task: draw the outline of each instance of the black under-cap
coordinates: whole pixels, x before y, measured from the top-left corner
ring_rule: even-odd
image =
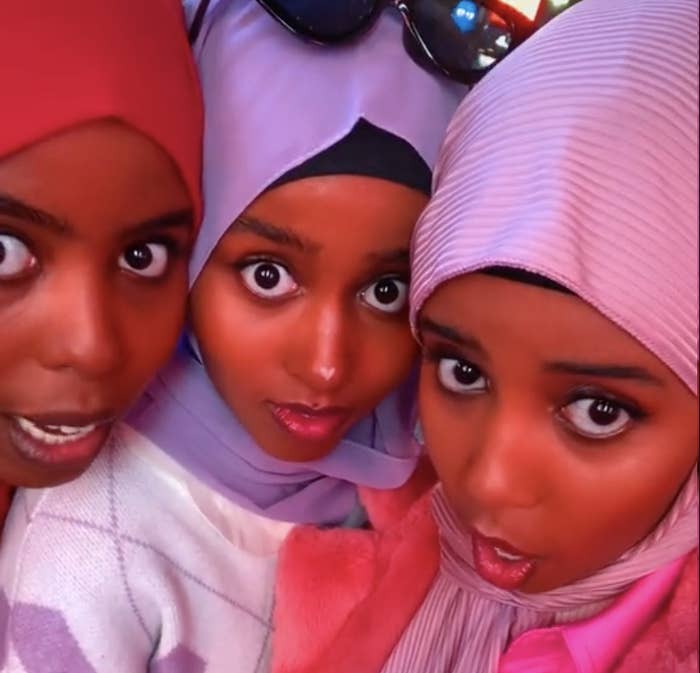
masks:
[[[539,274],[531,272],[521,268],[516,267],[498,266],[493,266],[479,270],[480,273],[497,277],[516,282],[523,283],[561,292],[568,294],[574,294],[572,291],[557,282]]]
[[[296,180],[312,177],[335,175],[355,175],[379,178],[397,183],[430,195],[432,175],[430,168],[415,149],[405,140],[364,120],[360,119],[349,133],[333,145],[288,171],[269,186],[268,190]]]

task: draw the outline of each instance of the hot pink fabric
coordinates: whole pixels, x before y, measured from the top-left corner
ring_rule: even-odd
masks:
[[[599,673],[612,670],[615,664],[632,645],[667,598],[677,583],[686,562],[686,558],[680,558],[641,580],[621,597],[602,614],[584,621],[565,626],[529,631],[515,640],[500,660],[499,673],[518,673],[525,670],[555,671],[577,673]]]
[[[275,635],[273,646],[273,670],[278,673],[319,670],[334,671],[332,661],[325,668],[323,654],[332,642],[332,650],[344,641],[343,633],[348,633],[348,647],[352,648],[357,627],[373,625],[364,632],[361,652],[367,652],[370,660],[361,662],[355,673],[360,673],[366,665],[385,660],[405,626],[406,616],[417,610],[425,592],[412,593],[417,586],[428,588],[438,565],[439,551],[436,529],[427,513],[427,500],[421,508],[415,504],[435,482],[434,472],[427,461],[423,460],[409,482],[399,489],[384,491],[360,488],[360,493],[373,525],[373,530],[351,530],[338,528],[322,530],[309,526],[299,526],[290,533],[280,553],[276,590]],[[421,550],[416,567],[417,573],[403,579],[402,569],[415,556],[414,543]],[[398,571],[395,582],[387,584],[379,581],[386,572],[394,577],[393,568]],[[394,605],[400,602],[402,608],[394,614],[376,606]],[[413,535],[404,537],[403,528],[412,529]],[[359,606],[359,621],[351,617]],[[395,640],[385,638],[388,633],[395,633]],[[377,638],[375,648],[372,639],[375,634]],[[368,613],[364,605],[373,606]]]
[[[437,528],[431,515],[428,496],[424,496],[382,532],[329,530],[299,527],[290,535],[280,559],[277,584],[276,635],[273,652],[273,673],[379,673],[401,635],[428,592],[440,565]],[[602,613],[590,619],[560,627],[529,631],[514,641],[501,659],[499,673],[698,673],[698,554],[696,549],[690,555],[674,561],[640,581]],[[383,512],[385,523],[392,517],[393,504]],[[405,493],[397,496],[403,502]]]

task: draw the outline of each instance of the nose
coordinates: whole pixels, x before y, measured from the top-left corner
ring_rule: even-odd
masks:
[[[345,383],[351,357],[350,353],[351,327],[345,317],[343,308],[338,301],[326,301],[317,305],[311,305],[304,314],[290,339],[287,355],[287,371],[312,391],[320,394],[333,392]]]
[[[41,365],[52,370],[71,370],[87,378],[99,378],[114,372],[123,362],[123,353],[118,318],[119,306],[109,291],[108,284],[99,279],[89,278],[77,272],[66,274],[47,285],[38,326],[43,341],[40,353]]]
[[[475,433],[471,451],[467,452],[467,459],[463,472],[462,492],[480,511],[496,513],[514,509],[527,509],[535,507],[543,498],[548,465],[545,445],[548,439],[538,428],[530,411],[525,409],[517,410],[495,402],[492,409],[487,412],[485,420]]]

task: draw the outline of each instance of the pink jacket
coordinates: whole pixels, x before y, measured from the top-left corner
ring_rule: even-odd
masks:
[[[440,563],[438,538],[426,492],[433,482],[431,470],[425,465],[408,485],[394,492],[362,492],[375,531],[299,527],[292,532],[281,552],[278,572],[272,673],[378,673],[427,593]],[[602,613],[591,619],[548,629],[538,629],[523,634],[512,643],[501,660],[498,673],[698,673],[698,555],[696,551],[641,580]]]

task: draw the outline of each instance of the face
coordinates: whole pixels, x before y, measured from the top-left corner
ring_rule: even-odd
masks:
[[[420,390],[420,414],[427,446],[450,503],[471,537],[476,570],[487,580],[504,589],[538,593],[562,586],[595,573],[650,533],[668,509],[698,460],[698,400],[655,356],[585,302],[572,295],[479,274],[470,274],[451,281],[437,289],[420,314],[419,331],[424,346]]]
[[[126,410],[172,350],[183,320],[187,287],[187,255],[193,233],[191,205],[187,190],[167,155],[146,138],[115,122],[97,122],[74,128],[0,160],[0,450],[0,480],[10,484],[34,487],[52,485],[74,478],[87,467],[106,440],[116,418]]]
[[[427,200],[420,192],[380,179],[352,176],[327,176],[292,182],[264,193],[238,219],[220,241],[198,279],[191,295],[193,328],[211,378],[218,391],[261,448],[272,456],[291,461],[306,461],[319,458],[330,452],[352,425],[368,414],[389,392],[407,377],[417,355],[407,323],[408,250],[413,225]]]

